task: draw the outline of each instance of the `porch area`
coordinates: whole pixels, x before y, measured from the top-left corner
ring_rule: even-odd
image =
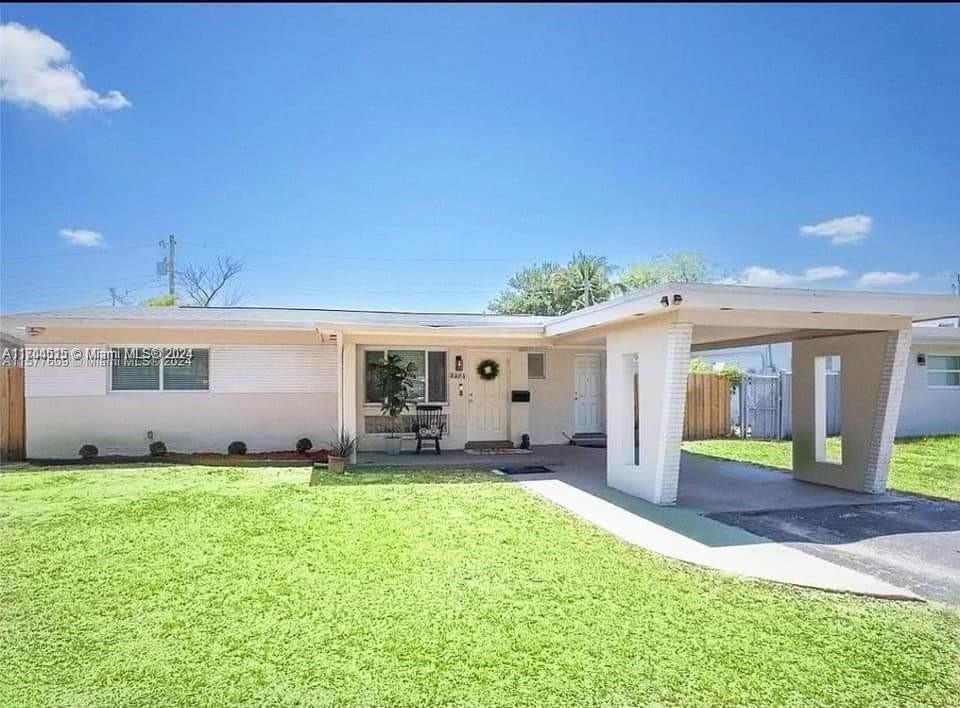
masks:
[[[702,515],[723,512],[739,512],[791,508],[805,508],[896,501],[901,497],[888,494],[876,495],[856,492],[796,480],[790,474],[749,464],[729,461],[683,452],[680,459],[679,488],[676,509]],[[647,510],[657,506],[608,486],[606,480],[607,450],[569,445],[536,446],[527,453],[515,451],[499,454],[474,454],[465,450],[445,450],[439,456],[427,451],[420,454],[405,452],[398,456],[380,452],[359,452],[356,465],[360,467],[425,468],[471,468],[494,470],[510,467],[546,467],[551,471],[508,475],[512,479],[524,481],[552,479],[607,500],[629,510]]]

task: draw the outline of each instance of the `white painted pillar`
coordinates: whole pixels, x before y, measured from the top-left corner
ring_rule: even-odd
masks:
[[[353,437],[359,436],[358,425],[357,378],[357,346],[341,333],[337,335],[337,346],[338,364],[337,368],[338,400],[337,434],[343,431]],[[356,462],[356,452],[349,461]]]
[[[798,480],[878,495],[886,490],[889,468],[910,348],[912,331],[907,321],[903,329],[795,341],[792,348],[792,383],[793,475]],[[842,452],[840,462],[829,462],[824,452],[826,389],[823,383],[823,357],[840,356],[840,409]]]
[[[658,504],[675,504],[677,499],[681,442],[684,418],[687,380],[693,324],[680,322],[664,322],[639,326],[607,335],[607,482],[609,486]],[[639,451],[635,447],[634,360],[638,362],[636,405],[639,420]]]

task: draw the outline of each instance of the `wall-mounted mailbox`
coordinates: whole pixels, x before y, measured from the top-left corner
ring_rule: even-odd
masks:
[[[511,396],[511,401],[517,403],[530,403],[530,392],[527,390],[513,390]]]

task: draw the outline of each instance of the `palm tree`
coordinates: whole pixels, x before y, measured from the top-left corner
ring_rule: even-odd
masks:
[[[586,307],[602,302],[623,291],[621,284],[612,282],[611,277],[616,268],[610,264],[605,257],[585,254],[581,251],[575,254],[566,268],[556,274],[559,281],[558,286],[573,295],[573,304],[575,309]]]

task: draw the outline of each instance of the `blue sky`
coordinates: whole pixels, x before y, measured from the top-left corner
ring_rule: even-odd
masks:
[[[2,158],[2,310],[8,312],[91,304],[106,299],[111,285],[141,298],[165,291],[155,274],[162,237],[178,235],[178,262],[203,262],[225,252],[245,260],[243,304],[482,311],[513,270],[542,259],[564,260],[580,248],[625,264],[669,251],[698,250],[730,277],[755,283],[949,292],[948,272],[960,269],[960,41],[960,6],[800,7],[606,7],[4,6]]]

